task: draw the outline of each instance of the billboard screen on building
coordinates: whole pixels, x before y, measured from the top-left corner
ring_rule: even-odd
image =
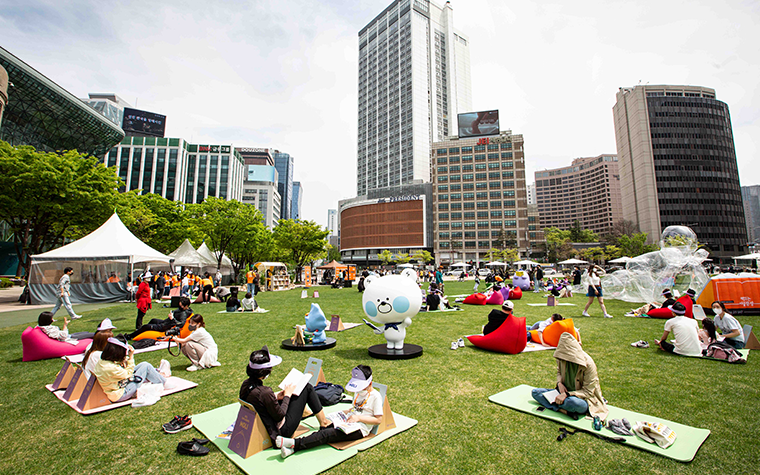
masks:
[[[129,108],[124,108],[124,115],[122,124],[122,128],[129,136],[129,132],[131,132],[159,137],[164,137],[165,132],[166,116],[145,111]]]
[[[458,135],[460,138],[492,135],[499,135],[499,110],[492,110],[490,111],[473,112],[458,114]]]

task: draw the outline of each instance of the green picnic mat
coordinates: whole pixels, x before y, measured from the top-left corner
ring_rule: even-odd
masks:
[[[228,440],[215,438],[236,420],[240,404],[234,403],[204,413],[191,416],[193,425],[217,446],[230,460],[247,474],[288,475],[298,474],[303,475],[318,474],[352,457],[359,452],[356,446],[343,450],[338,450],[328,445],[321,446],[316,448],[295,453],[286,459],[281,459],[279,449],[266,449],[244,460],[228,448]]]
[[[380,434],[370,438],[352,447],[361,451],[368,449],[391,437],[409,429],[417,425],[418,421],[414,419],[393,412],[393,415],[396,427],[385,431]],[[351,403],[341,403],[336,405],[331,406],[324,408],[327,414],[351,408]],[[318,428],[318,421],[314,415],[302,421],[302,424],[306,425],[315,430]]]
[[[609,414],[608,419],[618,419],[627,418],[633,426],[636,421],[662,422],[677,433],[677,439],[669,448],[663,449],[656,444],[646,442],[636,436],[624,437],[625,442],[620,445],[627,445],[651,452],[682,462],[688,462],[692,461],[700,447],[710,434],[709,430],[692,427],[664,419],[634,412],[608,405]],[[531,396],[532,387],[527,385],[520,385],[489,397],[490,401],[510,408],[589,432],[593,432],[592,421],[582,418],[576,421],[564,414],[550,410],[539,412],[535,409],[540,406]],[[604,436],[617,437],[623,437],[603,427],[599,433]]]

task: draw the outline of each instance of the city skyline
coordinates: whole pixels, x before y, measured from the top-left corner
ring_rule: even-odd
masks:
[[[0,26],[7,34],[3,46],[76,96],[85,98],[88,92],[115,92],[138,108],[167,115],[166,137],[182,137],[194,143],[231,143],[236,146],[269,147],[284,150],[298,158],[294,179],[302,182],[307,193],[302,216],[325,226],[325,209],[335,208],[337,200],[356,196],[357,32],[387,7],[391,1],[310,3],[297,1],[224,4],[210,13],[201,2],[159,5],[144,2],[110,5],[93,2],[57,6],[35,1],[3,8]],[[469,34],[474,110],[500,109],[501,129],[520,130],[526,138],[526,173],[565,166],[573,158],[616,152],[612,108],[618,88],[646,84],[691,84],[714,88],[730,108],[742,186],[760,183],[760,169],[752,167],[760,152],[760,97],[753,94],[760,82],[759,65],[750,62],[760,35],[753,27],[760,16],[758,6],[714,6],[706,2],[683,5],[585,2],[571,5],[508,5],[505,1],[452,1],[457,28]],[[138,24],[122,20],[149,11]],[[619,22],[621,7],[626,11],[626,23]]]

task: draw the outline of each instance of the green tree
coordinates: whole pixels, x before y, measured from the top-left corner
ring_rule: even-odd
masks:
[[[272,232],[264,225],[262,216],[255,208],[249,205],[244,205],[249,208],[246,219],[246,223],[231,242],[228,248],[228,255],[232,259],[235,269],[235,275],[238,275],[241,269],[246,269],[257,262],[264,261],[277,261],[281,260],[283,256],[278,254],[279,250],[275,244]]]
[[[29,275],[31,264],[31,256],[59,246],[68,238],[76,238],[88,233],[100,226],[113,212],[120,181],[114,171],[107,168],[94,157],[88,157],[75,151],[56,153],[37,152],[32,146],[14,147],[0,140],[0,219],[8,224],[19,261],[18,275],[23,270]]]
[[[148,193],[139,196],[140,203],[151,212],[154,217],[153,223],[150,227],[150,235],[144,242],[159,251],[168,254],[176,250],[186,238],[196,247],[200,246],[206,236],[198,229],[190,213],[185,211],[184,203],[169,200],[157,194]]]
[[[609,260],[616,259],[622,256],[621,250],[618,246],[614,245],[607,245],[604,249],[604,254],[606,255],[606,259]]]
[[[587,260],[596,263],[602,263],[605,258],[604,250],[600,247],[592,247],[583,250],[580,253],[584,260]]]
[[[337,261],[341,261],[341,254],[339,249],[327,243],[326,249],[325,258],[328,263],[333,261],[333,260]]]
[[[618,245],[623,255],[630,257],[635,257],[645,253],[657,250],[656,246],[646,244],[647,237],[647,233],[636,233],[630,236],[626,235],[623,235],[618,238]]]
[[[418,249],[412,254],[411,259],[417,261],[419,265],[422,265],[434,261],[433,257],[429,251],[422,249]]]
[[[389,250],[385,249],[378,254],[378,257],[384,266],[389,265],[392,260],[393,260],[393,256],[391,252]]]
[[[511,263],[518,260],[519,258],[519,252],[518,250],[513,248],[514,249],[507,249],[503,251],[502,252],[502,259],[507,262]]]
[[[408,253],[399,253],[394,256],[394,257],[392,261],[396,264],[401,264],[408,263],[411,259],[411,258]]]
[[[296,275],[300,275],[302,267],[314,259],[326,249],[327,241],[328,231],[312,221],[292,220],[280,220],[274,230],[273,235],[276,245],[285,251],[288,257],[288,261],[295,266]]]
[[[258,210],[235,200],[226,200],[214,197],[208,197],[203,203],[187,205],[186,212],[200,232],[207,238],[209,247],[217,259],[217,266],[221,267],[222,257],[234,241],[246,228],[250,224],[257,219]]]

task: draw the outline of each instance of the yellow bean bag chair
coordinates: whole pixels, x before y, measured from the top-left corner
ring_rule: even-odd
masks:
[[[546,327],[543,332],[543,341],[547,344],[554,347],[557,346],[561,335],[566,332],[569,333],[577,340],[578,336],[575,330],[572,318],[563,320],[557,321]],[[531,338],[532,342],[541,342],[537,330],[531,330]]]
[[[136,336],[133,340],[137,341],[145,339],[152,339],[157,340],[166,337],[165,332],[150,331],[146,331]],[[190,317],[188,317],[180,331],[179,338],[186,338],[191,333],[188,328]]]

